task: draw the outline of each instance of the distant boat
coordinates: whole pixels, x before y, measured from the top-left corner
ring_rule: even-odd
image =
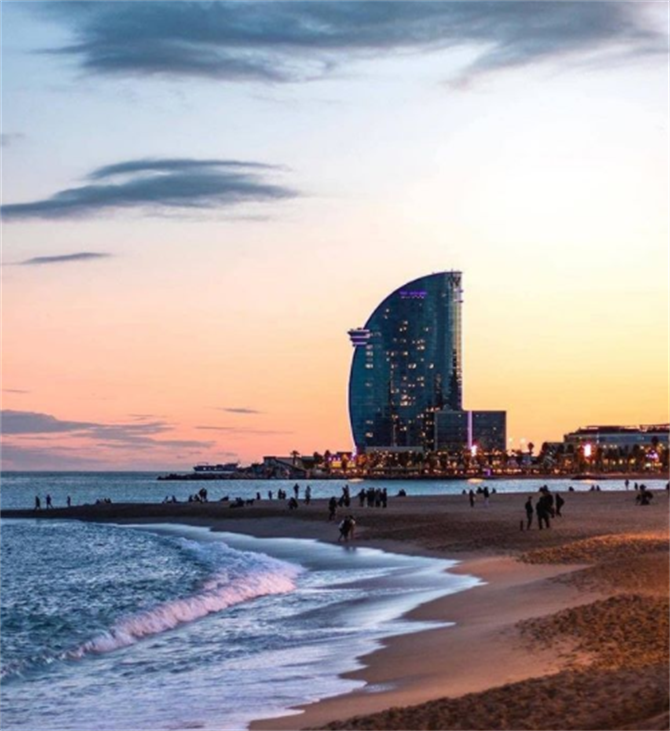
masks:
[[[220,475],[231,475],[237,472],[240,464],[236,462],[230,462],[232,463],[218,464],[200,463],[194,466],[193,469],[197,474]]]

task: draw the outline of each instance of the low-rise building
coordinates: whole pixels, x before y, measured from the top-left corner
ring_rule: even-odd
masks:
[[[658,424],[654,425],[624,426],[598,426],[594,425],[580,428],[564,436],[564,444],[573,445],[577,447],[588,444],[594,447],[626,447],[643,446],[647,447],[661,445],[667,448],[670,434],[670,424]]]
[[[476,447],[484,452],[505,451],[506,447],[506,411],[500,411],[442,410],[435,413],[435,440],[437,451],[461,451],[467,448]]]

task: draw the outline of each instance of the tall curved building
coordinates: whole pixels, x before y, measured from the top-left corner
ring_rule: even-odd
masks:
[[[462,272],[451,271],[432,274],[409,282],[388,295],[374,311],[363,327],[348,331],[355,350],[352,363],[349,385],[349,410],[353,436],[357,451],[362,452],[369,448],[435,448],[435,411],[462,409],[462,355],[461,332]]]

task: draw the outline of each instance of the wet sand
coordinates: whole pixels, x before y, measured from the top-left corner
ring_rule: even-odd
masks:
[[[632,492],[565,493],[564,517],[554,519],[550,530],[520,530],[525,494],[494,495],[487,508],[480,502],[472,509],[464,496],[391,498],[388,509],[350,507],[358,522],[356,543],[399,552],[460,559],[457,571],[478,576],[488,583],[418,607],[411,617],[457,623],[451,627],[392,638],[381,649],[363,659],[365,667],[351,675],[369,683],[363,690],[305,706],[301,715],[254,722],[253,729],[354,728],[397,729],[668,729],[668,494],[657,491],[651,506],[637,506]],[[289,513],[282,504],[263,502],[235,510],[223,503],[162,505],[102,505],[41,512],[40,517],[129,522],[180,522],[264,537],[302,537],[336,541],[337,523],[327,523],[325,501],[320,500]],[[34,511],[3,512],[3,517],[35,517]]]

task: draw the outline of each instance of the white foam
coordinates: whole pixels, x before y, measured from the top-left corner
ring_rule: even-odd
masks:
[[[182,539],[183,546],[210,564],[223,559],[229,562],[226,567],[210,576],[194,594],[165,602],[149,609],[119,620],[110,629],[66,654],[67,659],[80,658],[89,653],[105,653],[134,644],[146,637],[164,632],[243,602],[267,595],[287,593],[296,589],[296,578],[303,568],[261,554],[237,551],[222,544],[204,544]]]

